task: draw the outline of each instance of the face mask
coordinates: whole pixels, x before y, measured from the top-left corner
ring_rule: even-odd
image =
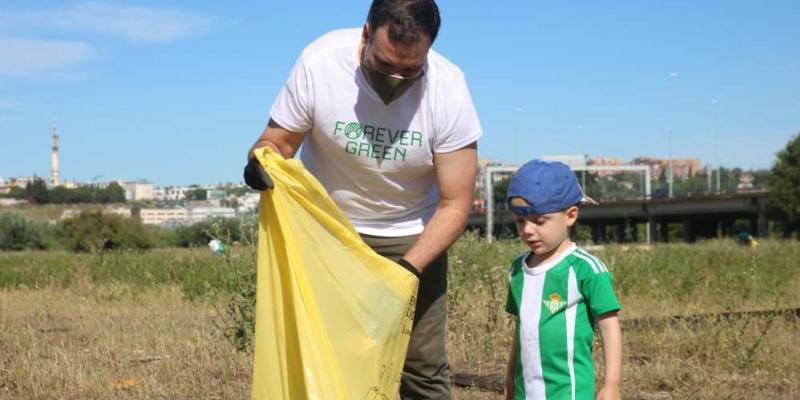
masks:
[[[361,64],[364,72],[370,84],[386,105],[399,97],[424,75],[423,71],[414,77],[407,78],[384,73],[376,69],[363,57]]]

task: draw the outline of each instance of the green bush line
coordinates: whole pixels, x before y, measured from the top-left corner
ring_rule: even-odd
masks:
[[[92,252],[102,250],[144,250],[154,248],[189,247],[204,247],[213,238],[224,239],[226,243],[237,243],[243,241],[248,231],[254,231],[254,220],[224,219],[213,219],[171,229],[143,225],[136,220],[105,214],[99,209],[88,208],[75,217],[51,223],[34,220],[17,211],[0,211],[0,250],[12,251],[29,250],[69,250],[77,252]]]
[[[656,245],[644,251],[642,247],[608,246],[592,251],[604,260],[614,276],[616,290],[622,298],[645,297],[656,300],[684,300],[699,296],[718,300],[721,305],[730,300],[739,303],[743,300],[775,297],[792,290],[798,272],[797,261],[800,257],[800,243],[792,241],[763,241],[756,250],[738,245],[731,241],[710,241],[693,245],[676,244]],[[178,285],[186,289],[187,295],[195,296],[204,291],[227,292],[238,290],[229,280],[231,274],[245,272],[252,275],[255,271],[255,253],[252,246],[234,246],[232,252],[215,256],[207,248],[191,249],[168,248],[147,251],[125,250],[75,254],[64,251],[43,251],[0,252],[0,288],[11,288],[22,285],[32,287],[52,285],[67,286],[80,279],[90,279],[94,284],[121,283],[141,287],[164,285]],[[471,234],[465,234],[450,250],[450,272],[451,300],[456,300],[474,287],[480,287],[493,293],[493,297],[503,298],[505,294],[506,274],[511,261],[525,249],[514,241],[503,241],[490,244]]]

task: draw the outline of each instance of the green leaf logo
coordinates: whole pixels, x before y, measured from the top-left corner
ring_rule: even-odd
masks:
[[[347,124],[344,130],[344,135],[350,139],[356,139],[360,137],[362,133],[362,128],[360,124],[356,122],[352,122]]]

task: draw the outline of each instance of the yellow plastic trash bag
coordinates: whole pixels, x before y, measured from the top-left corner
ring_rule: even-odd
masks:
[[[413,275],[393,262],[377,254],[366,245],[323,188],[298,160],[286,160],[267,147],[257,151],[256,156],[274,181],[275,189],[262,192],[260,203],[255,333],[252,400],[346,399],[363,400],[396,399],[411,328],[418,281]]]

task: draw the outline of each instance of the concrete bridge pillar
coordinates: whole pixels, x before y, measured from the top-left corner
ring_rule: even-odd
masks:
[[[665,243],[669,242],[669,234],[668,223],[664,221],[663,221],[659,223],[660,227],[660,241],[661,241]]]
[[[733,232],[734,220],[730,218],[724,218],[721,222],[721,237],[725,238],[733,236]]]
[[[624,221],[617,224],[616,225],[616,234],[618,243],[624,243],[628,241],[626,237],[626,224]]]
[[[682,222],[683,226],[683,236],[684,242],[689,243],[693,243],[695,240],[694,224],[691,218],[684,218]]]
[[[765,213],[762,211],[758,213],[757,226],[757,230],[754,232],[757,232],[757,237],[762,238],[767,238],[769,234],[768,221]]]
[[[599,244],[604,238],[604,233],[605,227],[602,223],[598,222],[594,222],[591,226],[592,243]]]

